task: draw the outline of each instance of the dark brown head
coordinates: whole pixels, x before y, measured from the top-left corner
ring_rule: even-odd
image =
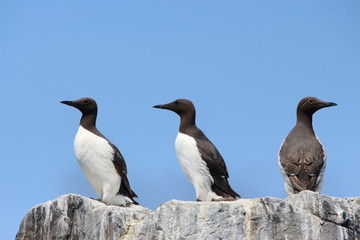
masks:
[[[71,106],[76,108],[82,112],[82,116],[79,124],[89,130],[92,130],[97,131],[95,126],[96,122],[97,112],[97,104],[95,100],[91,98],[83,98],[73,101],[61,101],[61,103]]]
[[[82,98],[75,101],[61,101],[61,103],[74,107],[81,111],[83,115],[95,114],[96,116],[97,112],[97,106],[96,101],[90,98]]]
[[[316,111],[322,108],[333,106],[335,106],[338,104],[331,102],[326,102],[318,99],[314,97],[304,97],[299,103],[297,109],[297,113],[298,115],[303,113],[309,116],[313,115]]]
[[[195,108],[193,104],[190,100],[184,99],[179,99],[167,104],[163,104],[152,106],[155,108],[165,109],[170,110],[176,113],[181,117],[181,121],[185,123],[191,123],[195,124],[195,117],[196,113]]]
[[[97,129],[96,127],[97,109],[97,104],[95,100],[91,98],[82,98],[75,101],[61,101],[61,103],[71,106],[75,107],[76,108],[82,112],[82,116],[80,121],[80,125],[86,129],[97,135],[106,139]]]

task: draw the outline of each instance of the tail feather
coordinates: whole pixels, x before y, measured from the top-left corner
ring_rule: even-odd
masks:
[[[122,180],[119,191],[118,190],[118,194],[124,195],[125,196],[129,198],[133,201],[134,204],[138,205],[138,202],[134,200],[134,197],[138,198],[137,194],[133,191],[130,188],[130,193],[129,191],[127,187],[126,188],[126,183],[129,184],[127,178],[126,178]]]
[[[241,196],[232,189],[227,179],[226,178],[218,177],[213,177],[214,181],[214,183],[212,187],[212,189],[217,195],[222,196],[225,198],[232,198],[236,199],[236,197],[241,198]]]

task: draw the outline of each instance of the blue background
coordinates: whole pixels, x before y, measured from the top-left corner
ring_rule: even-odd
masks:
[[[255,198],[267,196],[286,198],[281,174],[277,164],[277,153],[282,142],[295,123],[295,109],[300,99],[306,96],[314,96],[326,101],[337,102],[338,106],[320,110],[314,117],[314,128],[327,152],[328,159],[322,194],[338,197],[360,196],[359,124],[360,120],[360,1],[327,1],[204,1],[84,1],[10,1],[0,0],[0,88],[1,114],[0,120],[1,172],[0,177],[1,201],[0,239],[13,239],[24,216],[31,207],[68,193],[75,193],[90,197],[97,196],[82,173],[73,153],[73,142],[81,115],[78,110],[58,103],[63,100],[75,100],[82,97],[92,97],[98,102],[99,110],[97,125],[99,130],[120,149],[127,163],[131,186],[139,196],[139,204],[154,210],[161,204],[172,199],[191,201],[195,199],[194,190],[181,171],[175,155],[174,142],[178,130],[179,118],[175,113],[151,108],[156,104],[167,103],[178,98],[187,98],[193,101],[197,110],[197,124],[215,144],[225,159],[229,172],[231,185],[244,198]]]

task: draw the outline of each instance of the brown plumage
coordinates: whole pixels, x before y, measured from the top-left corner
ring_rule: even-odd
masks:
[[[324,170],[326,165],[326,155],[323,147],[316,135],[313,129],[312,122],[312,115],[318,110],[325,107],[335,106],[337,104],[330,102],[325,102],[313,97],[305,97],[299,103],[297,109],[297,123],[285,139],[281,146],[279,153],[279,158],[278,163],[284,177],[285,183],[285,188],[288,194],[297,193],[304,190],[308,190],[320,192],[322,186]]]

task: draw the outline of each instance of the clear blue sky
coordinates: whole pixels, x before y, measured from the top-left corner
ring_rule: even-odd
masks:
[[[0,119],[2,167],[0,178],[1,200],[0,239],[13,239],[21,220],[31,207],[68,193],[74,193],[96,198],[95,192],[82,173],[73,153],[73,142],[81,116],[80,111],[58,103],[62,100],[73,100],[83,97],[92,97],[98,102],[99,110],[97,125],[99,130],[120,149],[126,160],[129,172],[128,177],[141,205],[153,209],[171,199],[193,201],[195,197],[193,188],[182,173],[175,154],[174,143],[179,124],[179,117],[174,113],[151,108],[156,104],[166,103],[179,98],[187,98],[193,101],[197,109],[197,124],[219,149],[227,164],[232,187],[244,198],[255,198],[267,196],[286,198],[281,174],[277,164],[277,154],[282,141],[295,124],[295,109],[301,97],[314,96],[323,100],[337,102],[338,106],[321,110],[314,116],[314,127],[327,152],[328,159],[322,194],[339,197],[360,196],[360,139],[360,1],[187,1],[61,1],[2,1],[0,3],[0,94],[2,110]]]

